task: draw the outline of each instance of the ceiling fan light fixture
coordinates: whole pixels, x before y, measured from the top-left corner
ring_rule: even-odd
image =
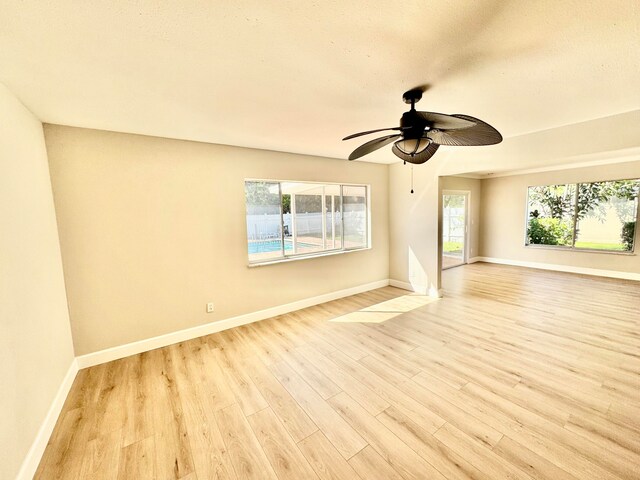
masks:
[[[405,139],[399,140],[395,142],[395,146],[403,153],[407,155],[413,156],[418,154],[422,152],[427,149],[432,142],[431,138],[424,137],[414,139]]]

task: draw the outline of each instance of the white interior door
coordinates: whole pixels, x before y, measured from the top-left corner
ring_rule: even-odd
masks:
[[[445,192],[443,194],[443,214],[442,247],[442,265],[443,269],[461,265],[467,263],[468,227],[468,214],[469,192]]]

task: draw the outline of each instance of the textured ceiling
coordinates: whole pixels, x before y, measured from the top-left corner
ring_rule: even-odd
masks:
[[[509,137],[640,109],[640,4],[637,0],[557,1],[348,1],[166,1],[162,0],[114,1],[3,1],[0,5],[0,79],[44,122],[343,158],[361,141],[340,142],[342,137],[353,132],[396,125],[406,107],[401,100],[402,92],[417,85],[431,85],[417,108],[439,112],[470,114],[489,122]],[[398,161],[387,148],[364,159],[389,163]]]

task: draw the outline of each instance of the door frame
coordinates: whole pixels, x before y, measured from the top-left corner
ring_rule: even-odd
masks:
[[[465,222],[464,239],[463,258],[461,263],[459,264],[448,267],[442,267],[443,270],[463,265],[468,263],[470,246],[469,238],[470,236],[470,214],[471,192],[470,190],[462,190],[444,189],[442,192],[442,197],[446,195],[461,195],[465,196]],[[444,250],[443,231],[439,240],[442,245],[441,255],[444,256]],[[442,210],[441,213],[443,219],[444,217],[444,198],[442,198]]]

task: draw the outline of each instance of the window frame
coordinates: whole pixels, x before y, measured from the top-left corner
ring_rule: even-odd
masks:
[[[300,180],[267,179],[263,178],[245,178],[243,181],[243,191],[246,191],[246,183],[253,182],[278,183],[278,190],[280,210],[280,231],[281,235],[280,240],[282,244],[281,256],[269,258],[262,260],[251,260],[249,257],[248,248],[249,240],[246,228],[247,204],[245,195],[245,243],[249,267],[255,267],[321,257],[372,249],[371,226],[371,184],[366,184]],[[282,204],[283,197],[282,188],[282,183],[301,183],[321,186],[332,185],[340,186],[341,218],[340,224],[342,237],[340,248],[335,248],[313,252],[290,254],[285,254],[284,215]],[[365,221],[366,245],[364,246],[345,248],[344,235],[344,204],[343,187],[365,187],[365,200],[366,210]],[[292,222],[294,221],[293,212],[292,213]],[[321,201],[325,204],[325,198]]]
[[[635,227],[632,250],[613,250],[576,247],[576,229],[578,222],[577,214],[579,189],[580,185],[588,184],[623,181],[636,181],[640,183],[640,177],[634,177],[630,178],[623,178],[604,180],[599,180],[575,182],[567,182],[549,183],[533,185],[527,185],[526,190],[525,210],[524,233],[524,247],[535,249],[548,249],[562,251],[572,251],[590,253],[596,253],[631,256],[636,255],[638,237],[638,233],[640,222],[640,191],[636,198]],[[557,185],[575,185],[575,194],[573,197],[573,211],[572,218],[573,228],[571,245],[556,245],[534,244],[528,243],[529,213],[529,192],[531,188],[540,187],[556,186]]]

